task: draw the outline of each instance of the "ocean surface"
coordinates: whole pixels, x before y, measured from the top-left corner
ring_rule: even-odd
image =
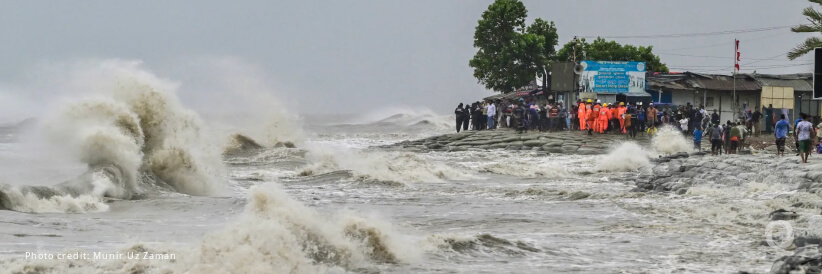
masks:
[[[554,155],[527,151],[410,152],[380,149],[376,147],[452,132],[452,118],[417,109],[389,111],[364,115],[315,115],[276,129],[290,134],[268,135],[224,127],[187,108],[172,93],[151,88],[149,84],[113,87],[108,99],[80,100],[41,118],[0,127],[0,220],[0,273],[348,273],[695,273],[768,272],[774,260],[791,252],[763,245],[768,213],[791,202],[778,197],[796,192],[790,185],[751,183],[735,185],[707,182],[683,194],[634,192],[634,177],[654,171],[651,162],[638,166],[624,157],[655,157],[652,145],[622,144],[604,156]],[[174,259],[103,258],[104,254],[174,254]],[[91,256],[77,259],[45,259],[41,256],[77,253]],[[285,141],[294,142],[295,148],[284,146]]]

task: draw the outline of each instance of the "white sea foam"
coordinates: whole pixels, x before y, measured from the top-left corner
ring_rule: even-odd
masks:
[[[692,141],[690,141],[683,136],[682,132],[671,126],[665,126],[658,129],[658,131],[652,140],[652,146],[657,153],[665,155],[674,154],[680,152],[689,152],[694,150]]]
[[[145,70],[140,62],[132,62],[117,60],[106,60],[73,66],[65,81],[68,90],[80,90],[79,95],[66,101],[52,113],[46,115],[41,122],[41,131],[55,144],[89,166],[91,173],[102,167],[107,167],[110,172],[102,173],[113,186],[102,192],[95,190],[97,180],[77,181],[55,188],[57,195],[69,200],[82,195],[128,199],[143,195],[147,189],[162,185],[179,192],[194,195],[209,195],[223,192],[224,184],[219,181],[222,173],[221,147],[209,133],[196,114],[183,108],[174,94],[177,84],[162,79]],[[50,206],[40,207],[29,204],[21,208],[37,212],[41,208],[55,208]],[[43,191],[32,191],[28,194],[36,196]],[[4,204],[14,204],[16,201],[3,201]],[[18,196],[6,195],[7,200]],[[161,181],[148,181],[150,177]],[[55,199],[51,193],[49,199]],[[6,206],[13,209],[18,207]]]
[[[633,142],[624,142],[620,144],[606,155],[597,159],[596,170],[603,172],[636,171],[651,165],[649,159],[651,157],[651,153],[650,153],[640,146]]]
[[[414,153],[404,152],[360,151],[343,150],[328,146],[312,146],[306,158],[313,163],[300,172],[305,175],[314,175],[339,170],[351,170],[355,176],[368,180],[405,183],[430,182],[442,182],[446,180],[462,180],[476,178],[471,174],[437,161],[432,161]]]
[[[416,245],[417,239],[398,233],[389,223],[376,219],[359,217],[350,212],[341,212],[331,215],[323,214],[291,198],[274,183],[250,189],[248,204],[240,217],[224,229],[206,235],[199,245],[187,247],[156,246],[137,244],[119,253],[140,252],[175,254],[175,260],[130,260],[126,258],[111,260],[28,260],[16,258],[0,262],[11,273],[34,269],[46,273],[134,272],[169,273],[292,273],[343,272],[368,267],[373,263],[419,263],[423,250]]]

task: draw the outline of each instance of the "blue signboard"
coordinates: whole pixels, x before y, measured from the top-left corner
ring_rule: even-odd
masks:
[[[627,93],[639,93],[645,91],[645,62],[600,61],[581,61],[580,64],[584,69],[579,78],[579,86],[581,92],[608,93],[622,94]]]

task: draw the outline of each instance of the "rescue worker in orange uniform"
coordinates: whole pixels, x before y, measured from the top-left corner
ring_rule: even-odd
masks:
[[[618,109],[618,115],[620,130],[621,133],[625,133],[626,131],[625,126],[625,122],[624,115],[627,111],[627,109],[624,103],[625,102],[620,102],[620,105]]]
[[[619,126],[620,126],[618,121],[619,113],[619,107],[615,102],[614,105],[610,107],[611,111],[611,113],[609,123],[609,130],[615,132],[619,132]]]
[[[604,134],[607,129],[608,123],[610,119],[611,112],[609,108],[608,107],[607,103],[603,103],[602,107],[600,109],[600,113],[598,118],[599,120],[599,132],[600,134]]]
[[[578,111],[579,127],[582,132],[586,129],[586,122],[587,116],[586,105],[584,102],[580,102],[578,107]],[[590,104],[590,99],[588,101]]]
[[[598,105],[593,105],[593,106],[589,104],[589,105],[586,106],[586,119],[587,125],[588,135],[592,135],[598,114]]]
[[[595,132],[599,133],[599,117],[602,106],[599,104],[594,104],[591,110],[591,114],[587,117],[589,117],[589,125],[592,129],[588,131],[590,132],[588,133]]]

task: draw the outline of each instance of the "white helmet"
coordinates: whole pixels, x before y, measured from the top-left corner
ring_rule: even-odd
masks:
[[[637,105],[641,106],[642,104],[642,102],[638,102]]]
[[[601,103],[600,99],[598,99],[597,98],[596,103]]]

